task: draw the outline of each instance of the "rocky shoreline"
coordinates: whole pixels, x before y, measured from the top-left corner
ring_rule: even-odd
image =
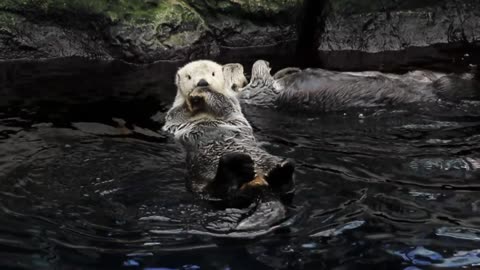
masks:
[[[317,51],[319,59],[327,66],[334,69],[355,69],[359,67],[363,69],[385,70],[406,69],[413,67],[441,68],[450,66],[461,68],[479,62],[480,34],[480,2],[474,0],[452,1],[448,0],[440,1],[406,1],[396,4],[392,0],[389,6],[380,5],[381,1],[369,1],[378,4],[366,7],[358,6],[348,6],[348,2],[355,3],[355,1],[344,0],[342,4],[334,4],[326,18],[325,27],[318,35],[317,44]]]
[[[183,61],[200,57],[216,57],[222,48],[245,48],[273,46],[295,40],[295,23],[290,18],[295,18],[296,8],[302,4],[298,0],[250,1],[219,1],[219,5],[211,5],[209,1],[196,1],[134,0],[118,2],[103,0],[63,0],[25,1],[8,0],[0,4],[0,59],[28,59],[51,58],[77,56],[100,59],[119,59],[139,63],[147,63],[157,61]]]
[[[0,3],[0,60],[27,59],[47,59],[73,56],[106,60],[122,60],[134,63],[149,63],[159,61],[186,61],[205,57],[214,58],[224,54],[253,56],[267,53],[276,54],[305,55],[309,62],[304,64],[342,70],[363,70],[367,69],[389,71],[422,67],[437,69],[466,69],[479,62],[480,34],[480,2],[473,0],[421,0],[391,1],[387,4],[380,0],[337,0],[241,0],[140,0],[118,1],[96,0],[5,0]]]

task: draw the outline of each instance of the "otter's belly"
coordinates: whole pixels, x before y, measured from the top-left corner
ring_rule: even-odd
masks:
[[[205,128],[202,133],[195,133],[189,134],[188,138],[182,142],[187,150],[187,170],[188,174],[187,181],[187,187],[195,192],[201,192],[207,184],[214,180],[217,172],[220,158],[226,154],[237,153],[245,153],[254,155],[254,151],[251,150],[257,145],[250,128],[242,128],[238,129],[228,128],[222,128],[217,126]]]
[[[274,156],[259,147],[253,136],[244,136],[230,137],[222,136],[221,138],[211,139],[202,142],[198,144],[194,151],[190,152],[187,157],[187,163],[191,174],[190,179],[198,184],[203,185],[213,180],[217,171],[220,158],[226,154],[237,153],[244,153],[250,155],[254,162],[257,173],[268,171],[283,160],[282,158]]]
[[[376,76],[368,76],[354,75],[347,73],[334,73],[327,76],[313,72],[303,72],[298,74],[294,78],[290,78],[290,81],[285,83],[285,88],[280,94],[276,102],[279,107],[285,108],[291,110],[320,111],[335,111],[358,107],[373,107],[391,105],[396,105],[420,102],[433,102],[437,99],[430,86],[431,84],[409,79],[405,80],[397,78],[380,75]]]

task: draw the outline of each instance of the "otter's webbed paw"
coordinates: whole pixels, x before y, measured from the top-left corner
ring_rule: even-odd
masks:
[[[287,202],[291,201],[293,197],[295,190],[294,172],[295,168],[294,162],[290,160],[286,160],[280,164],[277,164],[273,169],[269,171],[268,176],[267,174],[266,179],[272,191],[280,195],[281,199]]]
[[[243,185],[255,178],[254,163],[252,159],[249,155],[241,153],[230,153],[222,156],[219,162],[217,173],[215,179],[208,186],[209,191],[214,196],[223,199],[231,199],[237,196],[238,191]]]
[[[192,112],[196,112],[203,111],[205,108],[207,96],[207,94],[206,90],[199,88],[201,89],[196,89],[189,94],[187,101],[187,105],[190,111]]]

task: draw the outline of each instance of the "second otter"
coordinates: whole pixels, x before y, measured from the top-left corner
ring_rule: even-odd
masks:
[[[245,88],[241,89],[240,98],[244,103],[262,106],[276,107],[286,110],[313,112],[320,112],[339,111],[351,108],[379,107],[415,103],[437,103],[445,101],[455,101],[467,99],[480,99],[480,86],[473,74],[453,75],[442,74],[429,71],[414,71],[403,75],[389,74],[378,72],[339,72],[320,69],[308,69],[302,70],[294,68],[289,68],[282,70],[271,76],[268,62],[259,59],[252,67],[252,77],[250,82]]]

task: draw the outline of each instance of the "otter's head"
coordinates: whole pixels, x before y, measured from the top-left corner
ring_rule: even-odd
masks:
[[[279,90],[277,86],[274,79],[270,73],[271,69],[269,64],[270,63],[264,60],[258,60],[253,64],[252,71],[252,75],[249,84],[240,90],[240,97],[242,101],[248,104],[261,105],[266,106],[273,105],[274,101],[278,94],[280,89]]]
[[[253,64],[252,69],[252,74],[251,83],[258,84],[265,84],[269,82],[273,78],[270,73],[271,70],[269,62],[264,60],[258,60]]]
[[[225,89],[225,79],[223,75],[223,69],[221,65],[212,61],[208,60],[200,60],[191,62],[179,69],[177,73],[175,82],[178,89],[184,97],[187,97],[195,88],[200,87],[207,87],[215,91],[222,93]]]
[[[245,76],[244,72],[244,68],[241,64],[237,63],[231,63],[223,66],[223,71],[226,82],[226,86],[233,90],[233,91],[238,92],[244,87],[248,84],[248,82]]]
[[[242,85],[242,80],[246,80],[243,74],[243,67],[239,64],[228,64],[224,66],[209,60],[197,60],[189,63],[178,70],[175,81],[177,88],[177,95],[175,99],[174,106],[178,106],[186,103],[189,109],[192,110],[192,104],[198,99],[198,95],[192,95],[192,93],[196,92],[200,89],[213,91],[228,96],[234,97],[236,94],[234,90],[232,90],[234,84]]]

